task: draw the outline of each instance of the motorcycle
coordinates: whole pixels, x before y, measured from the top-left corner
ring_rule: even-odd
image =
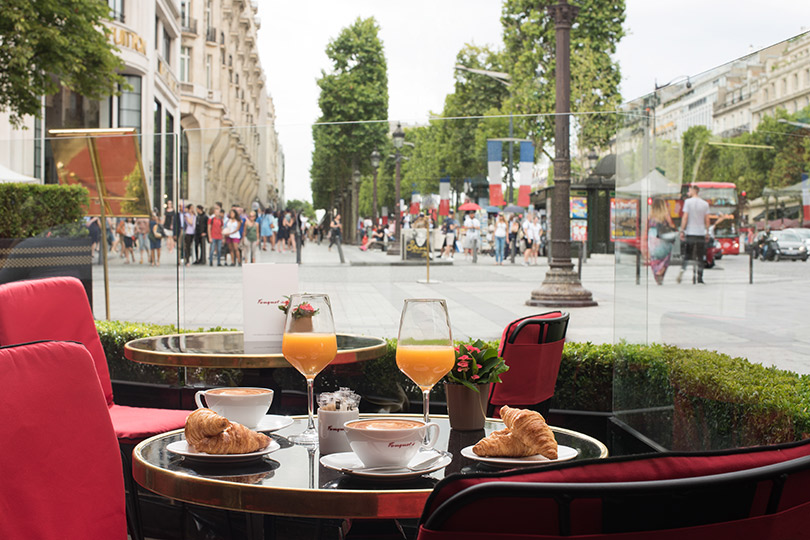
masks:
[[[780,257],[780,252],[778,243],[770,234],[761,239],[759,246],[759,256],[761,261],[779,261]]]

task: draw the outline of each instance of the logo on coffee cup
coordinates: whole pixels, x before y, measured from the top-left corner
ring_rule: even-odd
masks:
[[[413,442],[401,443],[389,442],[388,447],[391,448],[402,448],[414,446],[416,444]]]
[[[327,431],[342,432],[346,431],[345,430],[345,428],[339,427],[335,427],[330,425],[328,426],[327,427]]]

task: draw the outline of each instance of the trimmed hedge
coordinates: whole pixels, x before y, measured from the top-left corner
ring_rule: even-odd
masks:
[[[643,433],[656,433],[655,439],[668,448],[680,450],[701,450],[783,442],[810,437],[810,377],[753,363],[717,352],[655,344],[650,345],[566,343],[552,405],[555,409],[612,412]],[[397,368],[395,358],[396,340],[388,340],[388,351],[380,358],[360,363],[327,367],[316,380],[316,392],[331,390],[343,386],[350,387],[372,402],[393,404],[393,410],[421,400],[420,390]],[[132,339],[178,332],[177,327],[102,321],[96,321],[113,378],[174,384],[178,382],[178,369],[134,364],[123,357],[123,344]],[[208,385],[232,385],[240,382],[240,370],[194,370],[193,379]],[[304,379],[295,370],[275,370],[275,379],[283,389],[305,391]],[[431,394],[432,400],[444,401],[444,387],[439,383]]]
[[[0,206],[3,210],[0,214],[0,238],[27,238],[68,226],[64,233],[59,235],[74,235],[78,232],[87,234],[85,227],[69,227],[82,219],[89,204],[89,195],[86,187],[75,185],[52,185],[0,183]]]

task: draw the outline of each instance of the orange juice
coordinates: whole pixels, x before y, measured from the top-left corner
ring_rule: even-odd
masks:
[[[337,349],[336,334],[318,333],[285,333],[283,337],[282,352],[287,361],[308,379],[313,378],[336,357]]]
[[[452,369],[455,361],[455,354],[452,346],[419,345],[399,345],[396,351],[396,361],[399,368],[423,390],[428,390]]]

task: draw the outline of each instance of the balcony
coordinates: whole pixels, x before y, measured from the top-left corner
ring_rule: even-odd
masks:
[[[216,43],[217,41],[217,32],[216,28],[212,27],[209,27],[206,31],[206,41],[212,43]]]
[[[181,27],[181,30],[183,34],[197,35],[198,31],[198,22],[195,18],[190,18],[186,21],[184,21]]]

